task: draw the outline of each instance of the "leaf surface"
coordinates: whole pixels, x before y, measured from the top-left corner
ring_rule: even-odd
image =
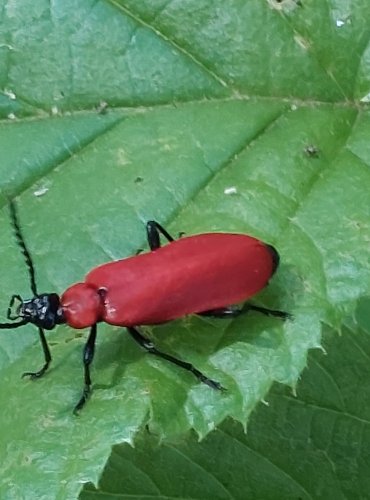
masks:
[[[344,319],[362,307],[370,291],[370,166],[368,93],[369,2],[362,0],[350,5],[318,0],[309,2],[248,0],[211,1],[118,1],[48,2],[37,0],[30,5],[3,1],[0,11],[0,151],[0,184],[2,197],[0,261],[2,282],[0,305],[5,314],[12,293],[29,298],[29,277],[10,227],[6,199],[17,195],[22,229],[35,263],[39,290],[62,292],[98,264],[133,254],[145,245],[145,221],[155,218],[174,235],[213,231],[249,233],[279,248],[282,264],[271,283],[254,301],[260,305],[292,312],[295,320],[284,322],[250,313],[231,322],[193,317],[145,330],[160,349],[187,360],[229,389],[223,395],[195,382],[191,375],[141,352],[122,329],[99,325],[97,352],[92,371],[94,394],[79,419],[70,413],[83,387],[81,352],[87,333],[61,327],[48,334],[54,361],[49,374],[37,382],[20,380],[20,373],[41,367],[42,353],[32,326],[0,332],[0,397],[4,405],[0,428],[0,455],[3,465],[1,498],[75,498],[84,482],[97,481],[113,444],[131,441],[144,425],[163,439],[183,436],[192,428],[202,438],[230,416],[244,424],[275,381],[294,387],[306,363],[308,349],[321,345],[321,322],[339,329]]]
[[[97,488],[87,484],[80,496],[81,500],[138,497],[143,499],[172,497],[214,499],[234,499],[274,500],[278,498],[325,499],[354,499],[367,498],[370,485],[368,473],[370,433],[369,428],[369,334],[352,324],[346,327],[339,341],[336,332],[326,329],[323,345],[326,351],[311,351],[308,358],[308,367],[304,372],[295,396],[289,388],[275,384],[264,404],[260,404],[251,417],[246,435],[240,424],[228,421],[199,444],[194,435],[183,442],[167,442],[159,446],[154,436],[144,431],[137,437],[135,447],[121,445],[114,447]],[[182,481],[174,482],[172,478],[180,476]],[[364,381],[358,386],[359,376]]]

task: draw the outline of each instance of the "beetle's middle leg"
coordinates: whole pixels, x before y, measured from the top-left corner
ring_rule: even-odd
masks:
[[[157,249],[161,247],[160,234],[161,234],[170,242],[174,241],[174,239],[158,222],[154,221],[148,221],[146,225],[147,238],[149,246],[152,251]]]
[[[158,350],[150,340],[142,335],[136,328],[132,327],[127,327],[128,331],[134,340],[149,353],[162,358],[186,370],[191,372],[199,381],[204,383],[214,389],[219,390],[226,390],[220,383],[209,378],[197,369],[190,363],[181,360],[177,358]]]

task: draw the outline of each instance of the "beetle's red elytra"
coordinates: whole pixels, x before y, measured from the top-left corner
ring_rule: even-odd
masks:
[[[219,382],[210,379],[191,364],[158,350],[139,330],[139,326],[159,324],[191,314],[224,318],[230,318],[251,310],[286,319],[291,315],[282,311],[268,309],[247,303],[241,309],[229,306],[248,300],[266,286],[278,267],[279,256],[275,248],[249,235],[228,233],[208,233],[184,237],[176,240],[157,222],[149,221],[146,226],[147,235],[150,251],[101,265],[90,271],[82,282],[71,285],[60,297],[55,293],[38,294],[33,263],[21,231],[14,202],[8,202],[17,240],[29,271],[32,298],[24,300],[18,295],[12,295],[6,317],[13,322],[0,323],[0,329],[14,329],[30,323],[37,325],[45,359],[43,367],[38,372],[27,372],[22,375],[35,379],[40,378],[47,370],[52,359],[44,331],[52,329],[57,325],[65,323],[76,329],[90,327],[90,333],[83,350],[84,384],[82,395],[74,409],[75,413],[79,412],[89,398],[91,390],[90,366],[94,356],[98,322],[125,327],[136,342],[150,353],[167,360],[193,373],[198,380],[217,390],[224,390]],[[161,234],[169,243],[162,248],[160,238]]]
[[[271,248],[254,238],[240,234],[208,233],[183,238],[147,253],[101,265],[88,273],[84,282],[73,285],[65,291],[61,297],[61,305],[67,323],[74,328],[83,328],[88,327],[99,321],[119,326],[153,325],[169,321],[187,315],[220,308],[246,300],[265,287],[275,270],[275,255]]]

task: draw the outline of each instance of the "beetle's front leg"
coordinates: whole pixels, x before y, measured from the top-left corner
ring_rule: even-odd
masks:
[[[22,374],[22,378],[24,377],[28,377],[32,380],[38,379],[38,378],[42,377],[47,370],[49,366],[52,359],[50,351],[45,335],[44,330],[40,327],[38,328],[39,332],[39,335],[44,355],[45,362],[41,369],[36,372],[25,372]]]
[[[84,387],[82,395],[80,399],[76,405],[73,412],[76,416],[83,407],[87,401],[90,396],[91,392],[91,386],[90,365],[93,361],[95,350],[95,346],[97,330],[97,326],[96,324],[91,327],[89,336],[87,341],[84,347],[83,353],[84,375]]]

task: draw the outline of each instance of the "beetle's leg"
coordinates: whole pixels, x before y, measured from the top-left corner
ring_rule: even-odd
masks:
[[[80,399],[74,408],[73,413],[76,415],[82,409],[89,397],[91,393],[91,388],[90,365],[92,362],[94,357],[96,336],[97,332],[97,325],[95,324],[91,327],[88,339],[84,347],[83,352],[84,378],[84,387],[82,395]]]
[[[204,383],[214,389],[219,390],[226,390],[220,383],[209,378],[201,372],[194,367],[191,363],[185,362],[179,359],[158,350],[150,340],[145,337],[135,328],[131,327],[127,327],[128,331],[135,341],[149,353],[162,358],[193,373],[196,378],[200,381]]]
[[[244,311],[240,308],[224,307],[226,308],[221,308],[210,310],[205,311],[198,313],[197,314],[197,315],[202,316],[208,316],[218,318],[224,318],[224,319],[236,317],[242,314]]]
[[[22,374],[22,378],[28,376],[32,380],[38,379],[38,378],[42,377],[47,370],[52,359],[50,351],[45,335],[44,330],[40,327],[38,328],[39,332],[39,335],[44,355],[45,362],[43,366],[39,371],[35,372],[25,372]]]
[[[22,305],[23,301],[20,295],[16,294],[17,295],[12,295],[10,301],[7,311],[7,319],[11,320],[15,320],[20,318],[19,314],[15,315],[12,314],[12,309],[16,300],[17,300],[21,303],[19,304]]]
[[[291,314],[283,311],[278,310],[274,310],[262,307],[249,304],[247,304],[243,307],[243,311],[247,312],[250,310],[256,311],[264,315],[278,317],[284,320],[288,319],[292,319],[293,317]]]
[[[16,323],[0,323],[0,329],[12,329],[20,327],[26,325],[30,321],[23,319],[22,320]]]
[[[259,312],[262,314],[269,316],[279,317],[284,320],[287,319],[291,319],[292,315],[286,312],[281,311],[277,310],[273,310],[249,304],[245,304],[242,308],[238,308],[228,307],[211,310],[205,311],[198,313],[198,315],[203,316],[209,316],[219,318],[224,318],[224,319],[236,317],[251,310]]]
[[[147,237],[149,246],[152,251],[157,249],[161,247],[160,238],[160,233],[170,242],[174,241],[174,239],[158,222],[154,221],[148,221],[146,225]]]

